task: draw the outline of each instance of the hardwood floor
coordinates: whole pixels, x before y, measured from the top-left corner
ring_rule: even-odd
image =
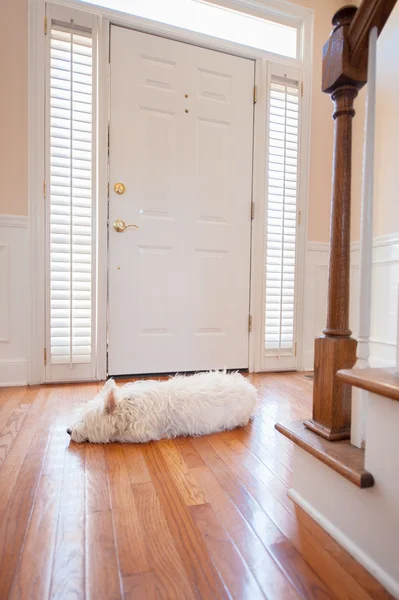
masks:
[[[194,439],[185,438],[141,445],[78,445],[71,442],[65,431],[75,410],[95,394],[101,384],[84,384],[0,389],[0,599],[90,599],[94,600],[147,599],[186,600],[190,599],[291,600],[295,599],[338,600],[388,599],[392,597],[317,524],[291,502],[286,493],[292,479],[292,443],[274,430],[274,423],[279,418],[305,419],[310,416],[312,383],[301,374],[269,374],[250,376],[259,391],[259,411],[253,423],[244,429]]]

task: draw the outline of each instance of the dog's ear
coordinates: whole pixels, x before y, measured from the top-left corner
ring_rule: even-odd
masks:
[[[116,395],[117,387],[114,381],[111,378],[105,385],[103,389],[104,393],[104,408],[107,413],[111,414],[115,409],[117,404],[117,400]]]

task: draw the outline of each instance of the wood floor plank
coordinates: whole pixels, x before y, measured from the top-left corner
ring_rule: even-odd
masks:
[[[96,444],[84,444],[85,450],[85,468],[86,486],[86,509],[87,513],[107,511],[111,509],[108,481],[107,470],[104,447]]]
[[[119,600],[123,597],[121,588],[114,535],[111,509],[107,510],[91,512],[87,513],[86,518],[87,541],[86,542],[87,553],[86,568],[86,598],[89,600],[98,600],[102,598],[109,600]]]
[[[199,438],[180,438],[147,444],[103,445],[72,443],[65,430],[74,422],[76,412],[103,387],[103,382],[0,389],[0,600],[49,599],[100,600],[107,598],[151,600],[249,598],[265,597],[272,600],[392,600],[392,596],[317,524],[286,496],[291,477],[293,444],[274,430],[276,418],[310,415],[312,383],[299,374],[249,374],[259,393],[258,412],[254,420],[244,428]]]
[[[284,506],[293,513],[295,511],[293,502],[287,496],[288,485],[276,476],[275,472],[270,468],[265,461],[261,461],[258,456],[253,453],[237,439],[238,432],[234,431],[231,436],[226,436],[220,439],[232,450],[232,452],[238,457],[239,461],[249,469]],[[258,453],[265,459],[261,449]]]
[[[0,418],[3,411],[11,401],[11,397],[17,395],[21,389],[24,394],[27,388],[24,386],[22,387],[0,387]],[[5,418],[2,422],[4,424],[8,420],[9,414]],[[10,409],[6,409],[6,415],[9,410],[12,412],[12,406]],[[18,402],[18,400],[14,400],[14,402]]]
[[[33,389],[27,393],[34,396],[32,407],[23,423],[18,435],[10,450],[7,455],[7,460],[0,466],[0,506],[6,507],[12,495],[18,476],[39,421],[40,415],[43,410],[47,400],[47,392],[42,389]]]
[[[267,598],[281,598],[285,600],[297,600],[300,596],[291,585],[277,564],[261,542],[254,530],[247,521],[209,468],[205,465],[193,468],[192,473],[206,493],[219,519],[233,540],[244,559],[257,580]]]
[[[21,403],[13,412],[10,416],[7,422],[0,433],[0,466],[5,461],[6,457],[14,442],[31,407],[30,404],[21,405]]]
[[[204,493],[198,485],[191,473],[188,466],[178,448],[174,440],[162,440],[156,445],[161,453],[167,467],[176,487],[187,506],[199,505],[207,503],[207,499]]]
[[[134,444],[123,444],[123,450],[130,481],[132,484],[147,483],[151,482],[151,478],[146,465],[142,452],[141,446]]]
[[[155,489],[152,483],[133,485],[133,492],[140,522],[143,529],[150,564],[156,579],[157,598],[164,600],[175,598],[193,599],[199,597],[191,587],[183,565],[183,561],[178,552],[172,534],[170,530]]]
[[[219,521],[211,505],[210,504],[190,505],[190,513],[193,519],[202,535],[211,556],[232,598],[239,600],[256,600],[265,597],[259,585],[226,531]]]
[[[15,575],[10,595],[10,600],[22,600],[29,599],[42,600],[48,597],[51,581],[51,575],[55,544],[57,518],[62,482],[62,473],[54,472],[53,474],[41,476],[29,526],[19,565]]]
[[[105,455],[108,468],[108,479],[111,501],[113,523],[120,573],[123,578],[146,572],[150,570],[146,549],[144,542],[144,537],[137,511],[132,488],[129,477],[122,445],[113,443],[105,448]]]
[[[19,388],[18,391],[14,391],[13,392],[14,388],[6,388],[8,393],[3,393],[0,399],[0,432],[1,432],[14,411],[18,406],[29,398],[26,388]]]
[[[123,595],[124,600],[156,600],[159,598],[157,586],[156,576],[153,571],[148,571],[150,572],[141,573],[134,575],[123,577],[122,581]]]
[[[307,564],[297,550],[290,544],[269,516],[268,512],[262,505],[262,494],[261,483],[250,485],[243,486],[237,479],[236,474],[216,451],[212,445],[217,441],[217,436],[208,436],[201,438],[195,438],[192,442],[209,467],[211,468],[222,485],[270,553],[283,571],[286,576],[302,597],[312,599],[320,597],[331,599],[336,598]],[[278,548],[285,547],[286,540],[290,552],[278,552]]]
[[[2,512],[2,517],[0,525],[0,598],[8,597],[14,576],[23,546],[36,494],[42,471],[49,440],[53,426],[53,420],[59,398],[59,391],[50,389],[43,390],[43,394],[48,398],[41,414],[41,419],[38,423],[11,496],[8,504]],[[0,482],[2,482],[1,473]]]
[[[285,535],[291,543],[315,572],[317,572],[322,580],[339,600],[370,600],[370,596],[362,587],[323,547],[305,528],[301,528],[297,523],[295,519],[284,519]]]
[[[41,473],[45,455],[36,454],[30,454],[26,457],[14,488],[12,498],[7,507],[0,515],[0,598],[8,598],[23,545]]]
[[[363,589],[367,592],[369,596],[375,600],[393,600],[392,595],[388,593],[374,577],[369,573],[323,529],[306,513],[297,505],[295,512],[298,522],[302,528],[306,528],[312,535],[325,549],[349,574],[352,578],[356,580]]]
[[[66,449],[66,439],[61,444],[59,432],[56,427],[58,415],[66,410],[65,402],[67,398],[66,389],[65,387],[50,391],[51,398],[48,402],[48,411],[44,410],[44,415],[50,415],[54,417],[50,438],[47,446],[42,470],[26,535],[19,563],[15,573],[10,598],[47,598],[50,590],[52,569],[57,529],[58,516],[63,478]],[[35,445],[42,429],[48,434],[43,413],[36,427],[36,431],[31,444]],[[42,548],[41,552],[37,552],[37,547]],[[30,581],[34,582],[30,589],[29,585]]]
[[[78,598],[82,596],[82,592],[85,588],[85,475],[84,462],[85,458],[84,447],[73,445],[67,452],[64,471],[61,498],[57,526],[57,533],[54,558],[53,562],[50,598],[61,600],[68,598]]]
[[[325,585],[341,600],[364,600],[369,597],[360,587],[306,530],[300,530],[294,516],[285,508],[284,503],[275,498],[265,486],[259,487],[255,478],[262,474],[259,470],[257,465],[249,454],[237,456],[231,451],[226,443],[221,437],[210,442],[212,446],[233,470],[235,474],[269,515],[273,522],[285,536],[288,541],[319,576]],[[279,556],[289,556],[295,558],[295,571],[299,572],[299,563],[297,555],[291,549],[285,542],[277,545],[275,550]]]
[[[200,537],[186,506],[167,472],[166,464],[156,443],[149,443],[144,446],[144,453],[149,471],[157,493],[170,530],[183,563],[192,588],[197,591],[200,597],[208,598],[228,598],[228,594],[209,556],[204,543]]]
[[[205,466],[204,462],[190,442],[190,439],[186,437],[179,437],[174,440],[176,446],[183,457],[187,465],[190,469],[198,467]]]
[[[267,466],[270,468],[271,463],[274,465],[276,470],[271,469],[280,479],[285,480],[281,476],[281,470],[280,465],[283,465],[283,471],[289,471],[291,474],[293,470],[293,456],[287,452],[284,448],[279,447],[276,443],[269,439],[266,443],[263,444],[254,439],[244,428],[238,428],[236,431],[236,438],[245,446]],[[269,456],[273,457],[270,464]],[[287,472],[287,477],[291,477],[290,476]]]

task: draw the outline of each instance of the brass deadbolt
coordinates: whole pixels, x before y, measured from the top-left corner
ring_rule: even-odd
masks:
[[[125,193],[126,189],[124,184],[120,182],[118,182],[114,184],[114,190],[117,194],[121,195]]]

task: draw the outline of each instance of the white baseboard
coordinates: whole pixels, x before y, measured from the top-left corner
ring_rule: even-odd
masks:
[[[0,387],[17,386],[23,386],[28,384],[28,359],[16,359],[14,360],[0,360]]]
[[[371,558],[366,554],[351,540],[340,530],[327,519],[296,491],[291,488],[288,492],[288,496],[297,504],[315,521],[326,531],[374,577],[396,598],[399,598],[399,582],[396,581]]]

